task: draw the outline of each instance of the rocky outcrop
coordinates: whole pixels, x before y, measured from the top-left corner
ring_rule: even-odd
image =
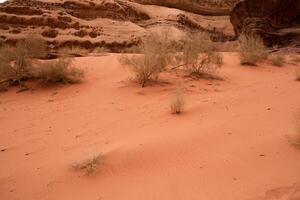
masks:
[[[241,34],[243,32],[248,33],[252,33],[260,35],[268,46],[277,45],[300,45],[300,0],[242,0],[235,5],[231,13],[230,19],[235,31],[237,35]]]
[[[233,6],[238,0],[224,0],[220,1],[204,0],[183,0],[185,1],[179,0],[131,0],[142,4],[158,5],[161,6],[165,6],[178,9],[187,11],[192,12],[197,14],[213,16],[229,15],[231,10]]]
[[[176,9],[160,6],[146,5],[127,0],[27,0],[10,0],[3,4],[0,4],[0,44],[13,44],[29,35],[38,35],[46,40],[50,47],[56,50],[61,47],[70,46],[79,46],[90,49],[97,47],[104,47],[114,51],[118,51],[136,45],[140,42],[141,38],[151,31],[155,31],[164,28],[172,28],[176,29],[175,34],[179,33],[184,34],[189,32],[204,31],[211,33],[212,39],[216,41],[226,41],[234,39],[234,33],[229,20],[229,16],[214,17],[216,16],[204,16]],[[224,0],[229,2],[234,0]]]

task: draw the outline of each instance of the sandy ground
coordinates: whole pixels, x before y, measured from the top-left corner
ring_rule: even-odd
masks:
[[[76,58],[76,65],[86,68],[86,79],[82,84],[63,87],[43,89],[39,88],[31,92],[16,93],[14,88],[0,96],[0,200],[151,200],[269,200],[278,199],[300,200],[300,152],[289,143],[287,137],[296,134],[295,116],[300,109],[300,83],[295,81],[294,73],[296,66],[287,64],[279,69],[266,63],[258,67],[240,66],[236,54],[226,54],[221,74],[226,80],[220,81],[203,80],[197,81],[185,78],[178,72],[166,73],[161,76],[161,82],[157,85],[145,88],[140,88],[128,79],[130,72],[118,64],[117,55],[98,57]],[[71,163],[101,152],[105,156],[99,172],[91,176],[70,170]],[[171,115],[169,110],[170,96],[179,85],[184,88],[186,99],[185,112],[179,116]]]

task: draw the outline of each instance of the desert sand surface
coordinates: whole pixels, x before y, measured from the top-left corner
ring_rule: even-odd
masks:
[[[109,54],[105,56],[76,58],[75,64],[85,69],[86,77],[82,84],[60,87],[42,88],[36,87],[35,90],[19,93],[13,88],[5,93],[0,93],[0,200],[159,200],[289,200],[300,200],[300,152],[290,144],[288,138],[296,133],[296,116],[300,108],[300,84],[295,79],[295,70],[297,66],[288,63],[283,67],[274,67],[266,61],[258,67],[240,66],[238,56],[234,53],[224,53],[224,65],[219,73],[225,80],[195,80],[183,76],[180,70],[162,73],[158,84],[143,88],[138,86],[131,80],[132,74],[118,62],[119,54]],[[103,160],[97,173],[91,176],[70,170],[71,163],[99,153],[103,153]],[[171,115],[169,107],[170,103],[170,95],[179,87],[183,87],[186,102],[186,106],[182,115]]]

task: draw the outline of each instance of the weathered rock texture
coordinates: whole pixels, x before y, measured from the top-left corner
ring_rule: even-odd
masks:
[[[173,8],[179,8],[177,9],[188,11],[199,14],[206,15],[216,16],[221,15],[229,15],[230,12],[234,4],[240,0],[215,0],[217,1],[209,0],[131,0],[142,4],[149,4],[154,5],[165,6]]]
[[[235,31],[239,36],[242,32],[259,34],[264,40],[267,45],[300,45],[300,0],[242,0],[236,4],[231,13],[230,19]]]
[[[154,5],[146,5],[131,1],[125,0],[25,0],[12,0],[0,5],[0,44],[8,43],[13,44],[30,34],[39,35],[44,38],[53,49],[68,46],[80,46],[89,49],[97,47],[105,47],[113,51],[118,51],[130,47],[139,43],[141,38],[149,32],[158,30],[164,28],[172,28],[172,34],[178,35],[185,34],[192,31],[206,31],[210,33],[215,41],[226,41],[234,39],[234,32],[229,20],[229,16],[204,16],[197,14],[167,7]]]

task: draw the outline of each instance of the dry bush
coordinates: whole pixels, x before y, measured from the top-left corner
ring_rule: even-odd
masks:
[[[274,66],[280,66],[278,67],[283,66],[284,62],[285,64],[285,60],[284,56],[280,55],[271,55],[270,58],[271,61]]]
[[[300,115],[298,115],[296,119],[296,135],[292,136],[294,137],[289,137],[289,140],[292,145],[297,148],[300,149]]]
[[[26,79],[31,78],[31,72],[33,63],[32,58],[41,58],[47,56],[47,45],[45,41],[39,38],[32,36],[28,36],[26,39],[17,43],[16,47],[9,47],[5,46],[0,48],[0,81],[8,80],[14,84],[18,84]]]
[[[80,82],[83,78],[84,74],[83,70],[75,67],[74,66],[72,62],[72,58],[62,57],[57,60],[47,62],[39,64],[38,68],[37,69],[37,74],[35,75],[42,83],[49,84],[58,83],[71,84]]]
[[[217,78],[218,70],[223,63],[223,59],[221,54],[214,51],[213,43],[210,38],[210,37],[207,33],[201,32],[202,33],[191,34],[186,40],[183,48],[183,52],[181,56],[179,56],[179,66],[184,66],[188,74],[191,76],[199,78],[207,77],[212,78]]]
[[[47,45],[46,41],[39,37],[32,35],[30,35],[23,40],[19,42],[18,43],[16,48],[19,50],[25,50],[26,52],[26,56],[30,58],[44,58],[46,57],[48,53],[47,49]]]
[[[185,104],[184,96],[183,95],[182,90],[177,89],[173,96],[172,95],[172,99],[170,105],[171,113],[174,114],[181,114],[183,111]]]
[[[165,31],[159,34],[152,34],[145,38],[143,40],[140,46],[139,45],[139,50],[142,55],[125,56],[120,59],[120,62],[124,65],[129,67],[135,75],[136,78],[143,88],[148,82],[152,80],[157,80],[160,73],[167,69],[166,67],[172,58],[172,54],[173,50],[171,41],[169,39],[168,33],[169,32]]]
[[[300,68],[297,68],[296,71],[296,80],[299,81],[300,81]]]
[[[89,158],[79,161],[75,162],[71,165],[71,169],[78,171],[84,170],[87,175],[91,175],[97,172],[100,164],[102,164],[103,160],[103,155],[101,154],[97,154],[99,155],[94,155],[89,157]]]
[[[73,46],[71,47],[66,47],[59,49],[59,53],[64,56],[84,56],[88,55],[89,51],[86,49],[76,46],[77,47]]]
[[[291,61],[293,62],[300,63],[300,56],[296,54],[292,54],[294,55],[291,55]]]
[[[267,50],[262,40],[259,36],[254,35],[250,35],[242,34],[239,38],[239,50],[240,60],[241,64],[250,65],[256,65],[257,63],[258,62],[263,60],[267,58],[268,54],[267,55]]]
[[[110,50],[105,47],[97,47],[93,49],[93,53],[99,54],[102,55],[107,55],[108,54]]]

